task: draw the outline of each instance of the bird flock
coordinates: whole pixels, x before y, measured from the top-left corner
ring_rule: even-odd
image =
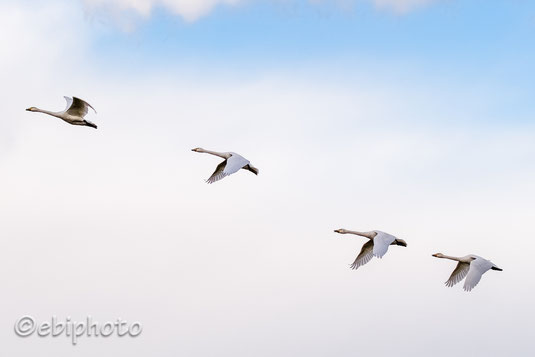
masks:
[[[436,252],[433,257],[452,260],[458,262],[455,268],[445,283],[446,287],[451,287],[465,279],[463,289],[469,293],[479,282],[483,274],[489,270],[503,271],[489,260],[472,254],[461,257],[455,257]],[[352,231],[341,228],[333,231],[340,234],[351,234],[361,236],[369,240],[363,244],[360,252],[351,265],[350,268],[355,270],[366,264],[374,257],[381,259],[387,252],[390,245],[408,247],[405,241],[390,234],[377,230],[366,232]],[[194,147],[193,152],[212,154],[224,159],[206,181],[209,185],[243,169],[258,175],[259,170],[251,164],[249,160],[234,152],[218,152]],[[78,97],[64,97],[67,105],[64,111],[55,112],[32,107],[26,109],[27,111],[44,113],[59,118],[72,125],[85,126],[97,129],[97,125],[85,119],[90,107],[96,113],[95,109],[87,102]]]

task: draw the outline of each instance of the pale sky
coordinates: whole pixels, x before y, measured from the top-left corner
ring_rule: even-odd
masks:
[[[535,6],[528,2],[420,1],[281,1],[131,1],[127,0],[45,1],[0,0],[0,172],[0,263],[3,285],[1,351],[10,356],[245,356],[450,356],[460,351],[469,356],[530,356],[535,313],[533,272],[535,175],[534,60]],[[26,314],[40,322],[58,318],[140,321],[144,329],[139,337],[80,338],[75,347],[66,336],[19,338],[14,332],[15,321]],[[456,256],[476,254],[491,260],[504,272],[488,271],[472,293],[443,286],[456,263],[431,257],[438,252]],[[366,238],[334,234],[336,228],[385,231],[407,241],[408,248],[392,246],[384,258],[373,261],[355,271],[348,269]],[[261,171],[257,177],[244,170],[210,186],[204,183],[221,159],[190,151],[196,147],[240,153]],[[84,98],[98,110],[87,116],[99,129],[71,126],[56,118],[23,110],[31,106],[58,111],[64,109],[64,95]]]

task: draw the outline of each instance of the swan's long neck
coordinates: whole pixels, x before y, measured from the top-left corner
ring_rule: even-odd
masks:
[[[436,257],[441,258],[448,259],[460,262],[463,260],[459,257],[456,257],[445,255],[442,254],[442,255]]]
[[[223,153],[209,150],[201,149],[200,148],[199,152],[206,153],[220,157],[226,159],[228,159],[231,155],[227,153]]]
[[[374,232],[363,232],[347,230],[347,233],[353,234],[365,237],[369,239],[372,239],[378,234]]]
[[[52,116],[59,117],[60,117],[61,112],[54,112],[38,108],[34,108],[36,109],[33,111],[44,113]]]

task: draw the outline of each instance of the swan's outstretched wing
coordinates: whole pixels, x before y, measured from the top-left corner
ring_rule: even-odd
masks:
[[[207,181],[207,183],[212,183],[222,179],[225,177],[237,172],[245,166],[250,162],[238,154],[232,153],[230,157],[218,165],[216,169],[212,175]]]
[[[459,262],[447,281],[445,283],[446,286],[451,287],[453,286],[462,280],[467,274],[470,268],[470,264],[469,263]]]
[[[96,114],[96,110],[88,103],[76,97],[71,98],[67,97],[63,97],[66,99],[68,107],[65,111],[67,113],[71,115],[81,117],[83,118],[88,112],[88,108],[89,108],[93,109]]]
[[[374,231],[378,234],[373,238],[374,245],[373,243],[373,255],[379,258],[382,258],[386,253],[390,244],[394,242],[396,238],[393,236],[389,234],[379,231]]]
[[[224,172],[228,160],[225,160],[219,164],[216,168],[216,169],[213,173],[206,181],[207,183],[211,184],[227,176]]]
[[[73,99],[69,97],[65,96],[64,95],[64,99],[66,100],[66,107],[64,111],[65,112],[67,112],[71,106],[73,102]]]
[[[476,259],[471,262],[469,270],[463,288],[466,291],[471,291],[479,282],[483,274],[487,271],[492,268],[493,264],[489,261],[485,259],[480,257],[476,257]]]
[[[354,261],[350,266],[351,269],[356,269],[365,264],[369,262],[373,257],[373,251],[374,241],[370,240],[364,244],[359,254]]]

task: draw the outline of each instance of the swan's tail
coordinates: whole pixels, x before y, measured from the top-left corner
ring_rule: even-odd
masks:
[[[97,129],[97,125],[89,121],[85,120],[84,119],[85,126],[87,126]]]

